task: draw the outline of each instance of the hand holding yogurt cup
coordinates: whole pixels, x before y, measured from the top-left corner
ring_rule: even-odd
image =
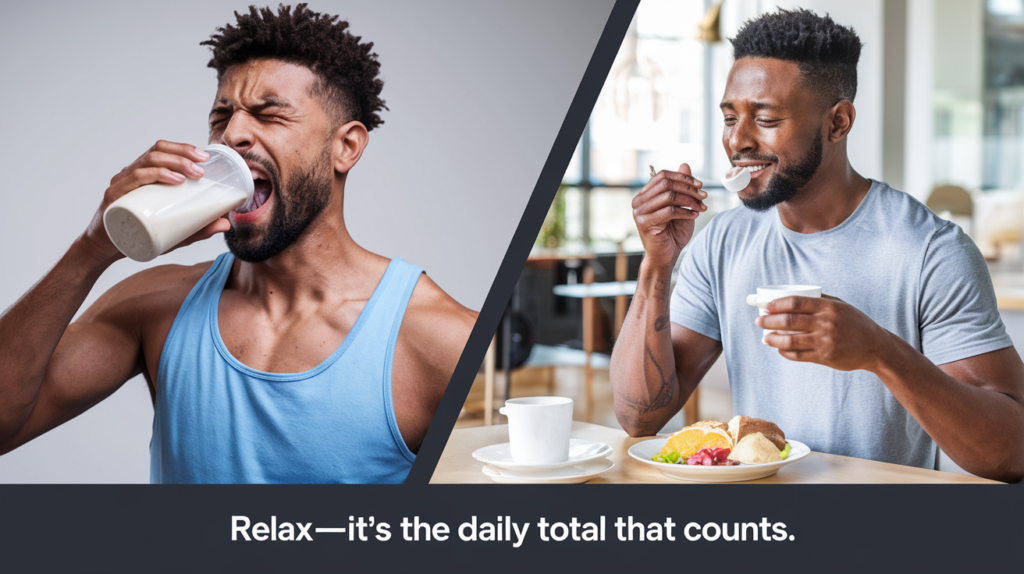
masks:
[[[756,288],[757,293],[747,296],[747,303],[759,309],[759,316],[765,316],[769,314],[768,306],[771,302],[784,297],[805,297],[820,298],[822,294],[820,286],[802,285],[773,285]],[[781,334],[796,334],[798,331],[764,329],[764,336],[776,331]]]
[[[754,323],[766,331],[761,342],[778,350],[780,355],[792,361],[817,363],[840,371],[873,370],[898,338],[851,304],[825,294],[812,295],[815,286],[786,285],[758,288],[759,295],[748,295],[748,303],[758,307],[760,311]],[[760,295],[761,289],[766,289],[764,295]],[[804,294],[794,294],[802,290]]]

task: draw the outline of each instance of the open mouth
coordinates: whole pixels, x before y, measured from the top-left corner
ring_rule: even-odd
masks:
[[[234,210],[233,215],[246,217],[236,218],[248,221],[254,220],[262,210],[263,206],[268,204],[274,190],[274,186],[271,179],[265,170],[260,166],[247,162],[250,166],[250,171],[253,178],[254,192],[252,200]]]

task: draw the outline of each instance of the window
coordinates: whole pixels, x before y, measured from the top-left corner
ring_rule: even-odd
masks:
[[[697,27],[712,3],[708,0],[646,0],[641,3],[614,62],[585,131],[563,178],[564,185],[555,203],[561,202],[559,215],[564,217],[564,244],[588,246],[596,251],[614,251],[616,244],[625,240],[627,250],[641,250],[630,209],[631,198],[647,183],[650,169],[677,169],[682,160],[689,164],[695,175],[709,185],[718,180],[706,174],[726,171],[729,163],[720,150],[720,115],[717,105],[732,58],[725,43],[707,43],[696,39]],[[551,246],[556,242],[545,239],[541,244]]]
[[[1024,0],[988,0],[985,20],[984,50],[985,54],[983,104],[982,189],[1019,189],[1024,186],[1024,81]]]

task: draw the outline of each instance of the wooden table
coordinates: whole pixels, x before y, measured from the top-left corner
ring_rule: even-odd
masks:
[[[805,458],[782,468],[773,476],[757,480],[730,484],[795,484],[886,483],[979,483],[998,484],[997,482],[972,476],[938,471],[836,455],[813,452]],[[470,455],[479,448],[508,441],[507,424],[454,430],[435,470],[431,483],[493,483],[482,471],[483,463],[477,461]],[[613,469],[589,482],[589,484],[604,483],[624,484],[644,483],[699,484],[669,478],[653,467],[632,459],[627,452],[630,446],[645,439],[629,437],[624,431],[582,422],[573,422],[571,437],[608,443],[615,451],[609,458],[616,463]]]

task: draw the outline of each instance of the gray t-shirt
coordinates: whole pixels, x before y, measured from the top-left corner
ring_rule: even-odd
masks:
[[[805,235],[784,227],[775,209],[761,213],[742,207],[719,213],[692,241],[683,260],[671,302],[671,321],[722,342],[735,413],[775,421],[788,437],[808,444],[811,450],[929,468],[935,463],[935,443],[875,375],[867,371],[842,372],[817,364],[789,361],[761,341],[763,332],[753,323],[759,312],[744,300],[760,286],[784,284],[821,285],[823,293],[845,300],[939,365],[1012,346],[999,316],[991,280],[981,253],[957,225],[940,219],[916,199],[881,182],[875,182],[852,216],[834,229]]]

